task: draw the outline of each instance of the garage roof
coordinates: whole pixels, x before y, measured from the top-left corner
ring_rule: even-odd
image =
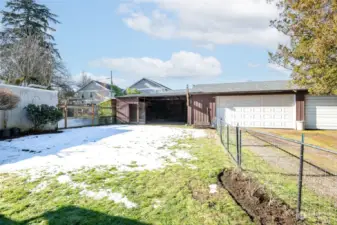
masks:
[[[210,84],[206,84],[194,85],[191,91],[192,94],[209,93],[232,93],[253,92],[278,92],[287,91],[304,90],[308,90],[304,88],[300,88],[297,86],[293,85],[287,80],[279,80],[277,81],[256,81],[242,82],[232,83]]]
[[[188,90],[191,95],[196,94],[194,95],[200,94],[233,93],[246,93],[281,92],[302,90],[308,90],[305,88],[301,88],[295,85],[292,85],[289,80],[279,80],[275,81],[255,81],[241,82],[231,83],[209,84],[204,84],[194,85],[192,89]],[[181,96],[186,96],[186,89],[182,89],[180,90],[172,90],[164,92],[158,93],[148,93],[128,95],[119,97],[119,98],[128,97],[158,97]]]

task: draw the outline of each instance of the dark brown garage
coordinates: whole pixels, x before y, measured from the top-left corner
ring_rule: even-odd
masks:
[[[122,96],[117,99],[117,118],[118,122],[123,123],[136,123],[143,124],[166,123],[180,123],[187,124],[187,108],[186,90],[181,91],[172,91],[163,93],[147,94],[142,94],[130,96]]]
[[[307,93],[307,89],[302,89],[298,87],[289,85],[289,81],[265,81],[263,82],[250,82],[230,83],[216,84],[194,85],[191,90],[186,90],[170,91],[162,93],[149,94],[145,95],[143,94],[131,96],[125,96],[117,98],[117,118],[119,122],[128,123],[138,123],[142,124],[149,123],[172,123],[179,122],[200,127],[208,127],[214,125],[216,118],[224,115],[225,110],[224,101],[230,101],[227,99],[236,99],[235,101],[240,103],[245,109],[246,114],[245,118],[255,115],[254,108],[247,103],[250,96],[258,96],[262,97],[254,102],[261,104],[257,107],[268,107],[260,103],[266,101],[265,105],[273,103],[272,109],[267,109],[266,113],[281,109],[284,111],[283,107],[285,103],[274,101],[273,98],[277,99],[286,100],[289,104],[286,106],[291,110],[283,117],[287,119],[287,126],[297,127],[296,121],[303,121],[305,117],[304,112],[305,106],[304,97]],[[259,113],[258,117],[263,119]],[[228,115],[227,118],[232,118]]]

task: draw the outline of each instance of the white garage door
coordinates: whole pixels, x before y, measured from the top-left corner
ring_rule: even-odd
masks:
[[[333,96],[311,96],[307,95],[305,99],[305,121],[307,129],[337,129],[337,97]]]
[[[252,96],[221,96],[217,97],[216,108],[217,106],[217,118],[222,118],[227,123],[233,125],[238,125],[244,127],[278,128],[295,128],[296,110],[295,95],[254,95]]]

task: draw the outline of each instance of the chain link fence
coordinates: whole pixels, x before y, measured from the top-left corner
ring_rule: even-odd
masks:
[[[298,141],[286,138],[258,130],[231,126],[218,119],[217,124],[217,131],[220,137],[221,142],[233,161],[243,172],[256,179],[260,182],[273,198],[281,199],[296,211],[298,219],[304,221],[309,224],[337,224],[337,151],[323,148],[305,143],[305,136],[302,134],[302,141]]]

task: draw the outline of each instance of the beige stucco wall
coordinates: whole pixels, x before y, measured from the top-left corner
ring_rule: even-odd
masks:
[[[44,90],[32,88],[16,86],[0,84],[0,89],[8,89],[12,91],[12,92],[20,97],[20,102],[16,109],[6,111],[7,117],[8,119],[7,124],[7,128],[17,127],[24,131],[32,128],[32,123],[27,119],[26,115],[26,111],[24,108],[29,104],[38,104],[36,105],[46,104],[50,106],[57,106],[58,102],[58,95],[57,91]],[[4,122],[5,114],[3,111],[0,115],[0,129],[4,128]],[[56,127],[57,125],[46,127],[46,129],[51,129]]]

